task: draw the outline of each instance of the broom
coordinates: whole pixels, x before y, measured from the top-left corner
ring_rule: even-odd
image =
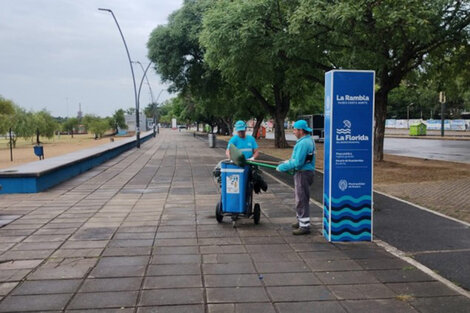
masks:
[[[277,162],[267,161],[250,161],[246,160],[245,156],[244,155],[235,145],[231,144],[230,144],[229,148],[230,158],[236,166],[243,167],[247,164],[254,165],[267,168],[276,169],[278,165],[271,165],[274,164],[278,164]],[[288,173],[292,175],[293,173],[289,171]],[[267,163],[272,163],[270,164]]]

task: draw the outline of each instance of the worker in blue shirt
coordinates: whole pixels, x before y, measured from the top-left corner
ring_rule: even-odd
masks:
[[[310,195],[310,187],[313,182],[315,166],[315,146],[314,141],[310,134],[312,131],[305,120],[299,120],[294,123],[294,130],[293,132],[297,139],[296,144],[294,147],[291,158],[283,163],[277,166],[276,170],[282,172],[293,170],[295,171],[294,177],[296,210],[297,222],[292,225],[294,235],[304,235],[310,233],[310,209],[309,205]]]
[[[240,120],[235,123],[235,131],[238,133],[232,137],[229,141],[227,147],[226,154],[227,158],[230,158],[230,153],[229,149],[231,144],[237,147],[244,155],[246,159],[253,160],[257,158],[259,154],[258,146],[254,137],[250,135],[246,135],[246,123]]]

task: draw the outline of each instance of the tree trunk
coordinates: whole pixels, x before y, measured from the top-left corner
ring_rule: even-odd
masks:
[[[261,124],[263,120],[264,116],[257,116],[256,118],[256,122],[253,129],[253,137],[256,137],[254,138],[259,139],[258,134],[258,132],[260,128]]]
[[[383,151],[384,145],[385,124],[386,120],[387,110],[387,102],[388,92],[383,90],[379,90],[375,96],[375,112],[374,141],[374,159],[377,161],[383,161],[384,155]]]

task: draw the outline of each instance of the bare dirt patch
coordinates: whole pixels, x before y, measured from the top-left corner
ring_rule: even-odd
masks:
[[[61,135],[52,139],[40,138],[41,143],[44,147],[44,152],[45,158],[53,157],[96,146],[102,145],[110,142],[110,137],[106,137],[96,140],[95,140],[93,135],[89,134],[83,135],[75,135],[72,139],[70,135]],[[36,142],[27,141],[19,138],[17,141],[16,148],[13,149],[13,162],[10,161],[10,150],[8,144],[8,140],[4,139],[0,139],[0,169],[3,169],[39,160],[39,159],[34,153],[33,148]],[[129,137],[111,137],[115,140],[121,140]]]

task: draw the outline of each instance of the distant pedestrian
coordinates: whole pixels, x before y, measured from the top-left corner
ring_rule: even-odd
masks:
[[[294,177],[295,193],[295,205],[297,221],[296,223],[292,224],[294,235],[304,235],[310,233],[310,209],[309,205],[310,195],[310,186],[312,185],[314,177],[315,161],[315,146],[314,141],[310,134],[313,130],[308,127],[306,120],[299,120],[294,123],[294,128],[293,132],[297,139],[298,139],[294,147],[291,158],[278,166],[275,170],[282,172],[293,170],[295,171]]]

